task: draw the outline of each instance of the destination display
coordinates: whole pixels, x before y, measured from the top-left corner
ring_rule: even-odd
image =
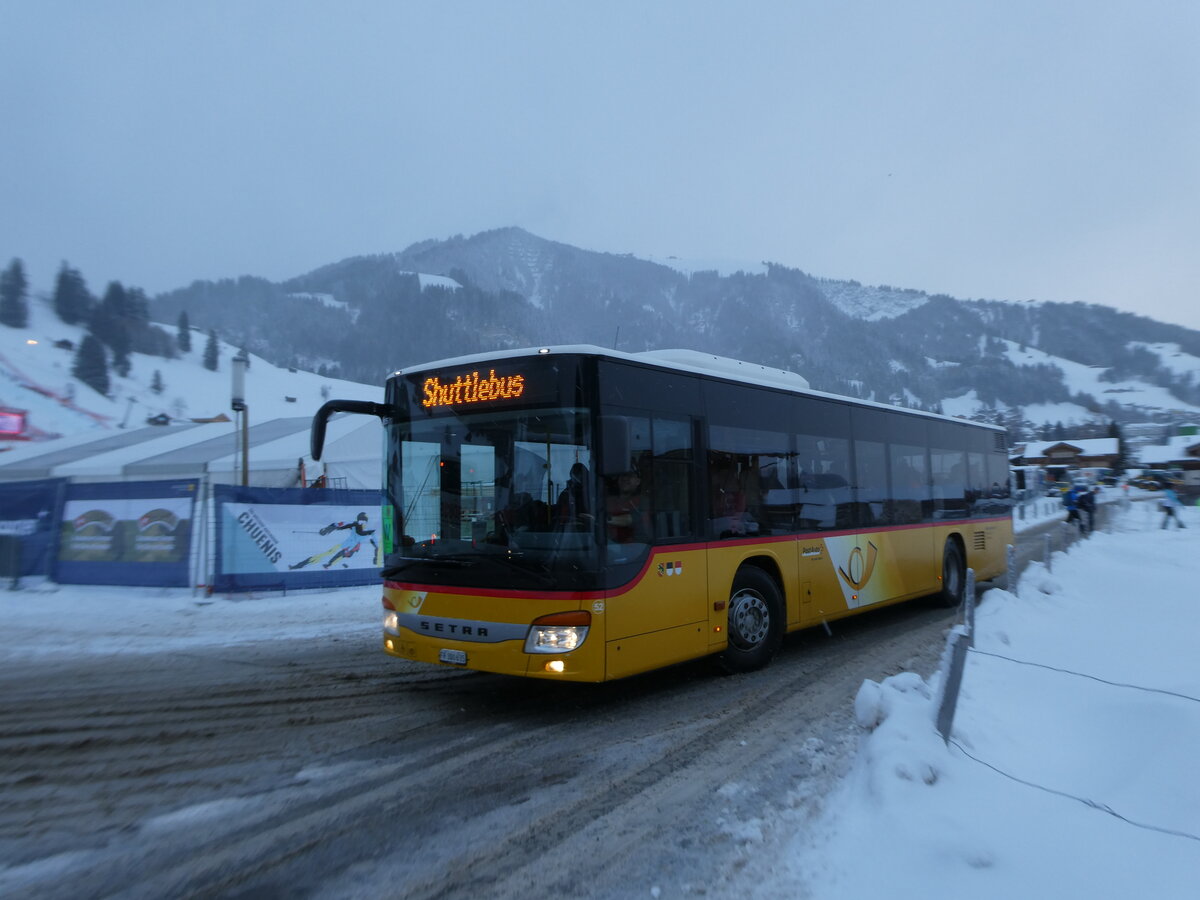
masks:
[[[526,378],[521,374],[508,375],[497,377],[495,369],[491,369],[486,377],[481,378],[478,371],[473,371],[468,375],[459,375],[451,384],[443,384],[437,376],[426,378],[423,384],[423,394],[422,407],[469,405],[487,401],[520,398],[524,392]]]
[[[444,366],[398,377],[399,396],[395,399],[411,418],[451,414],[476,410],[539,405],[580,405],[578,396],[580,360],[576,357],[546,356]]]

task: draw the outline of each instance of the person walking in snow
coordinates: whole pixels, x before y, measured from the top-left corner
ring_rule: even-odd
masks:
[[[1161,528],[1166,529],[1172,518],[1180,529],[1186,527],[1179,517],[1177,512],[1181,505],[1177,494],[1167,483],[1162,482],[1162,495],[1160,503],[1160,507],[1164,513],[1164,517]]]
[[[1079,491],[1073,484],[1070,489],[1063,495],[1063,505],[1068,511],[1067,524],[1078,523],[1082,523],[1078,502]]]
[[[1081,533],[1086,536],[1094,530],[1095,502],[1095,496],[1089,488],[1085,486],[1078,490],[1076,498],[1076,504],[1079,512]]]

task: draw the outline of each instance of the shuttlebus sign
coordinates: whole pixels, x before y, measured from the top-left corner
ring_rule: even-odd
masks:
[[[469,405],[479,403],[520,398],[525,390],[525,376],[521,374],[497,376],[495,369],[490,369],[486,377],[481,377],[479,371],[457,376],[452,383],[443,383],[437,375],[426,378],[422,385],[423,395],[422,406],[428,408]]]

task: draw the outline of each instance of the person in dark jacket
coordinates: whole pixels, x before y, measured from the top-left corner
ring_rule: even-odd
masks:
[[[575,461],[570,470],[567,485],[560,493],[556,506],[556,519],[560,526],[590,528],[593,517],[591,512],[589,500],[589,472],[583,463]]]
[[[1081,522],[1081,518],[1078,503],[1078,499],[1079,493],[1077,487],[1073,486],[1064,494],[1063,501],[1063,505],[1068,511],[1067,524],[1077,523]]]
[[[1080,518],[1080,532],[1086,536],[1094,530],[1095,503],[1095,495],[1088,487],[1084,486],[1078,492],[1076,502]]]

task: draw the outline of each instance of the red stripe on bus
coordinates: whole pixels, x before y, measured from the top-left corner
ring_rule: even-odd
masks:
[[[384,589],[416,591],[431,593],[498,598],[509,598],[571,600],[579,601],[595,599],[603,599],[611,594],[607,591],[572,592],[568,591],[523,591],[422,584],[384,581]]]
[[[775,544],[806,539],[816,539],[940,527],[960,527],[990,522],[1011,521],[1011,517],[992,517],[850,530],[805,532],[778,536],[655,546],[638,572],[628,582],[611,589],[579,592],[565,591],[521,591],[409,583],[385,580],[383,585],[386,589],[431,592],[443,594],[509,599],[535,599],[577,601],[608,599],[630,591],[645,578],[656,557],[673,555],[678,552],[693,550],[713,550],[725,547]]]

